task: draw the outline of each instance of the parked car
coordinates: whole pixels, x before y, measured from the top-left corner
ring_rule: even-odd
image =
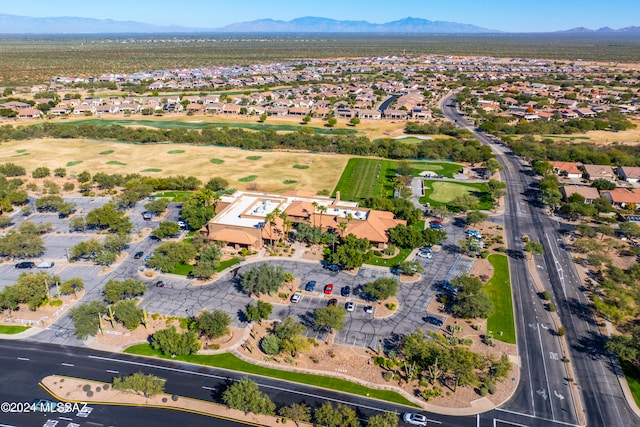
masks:
[[[134,259],[140,259],[144,254],[144,252],[142,251],[138,251],[140,252],[136,252],[134,256]]]
[[[163,281],[157,281],[154,286],[157,287],[161,287],[159,288],[165,287],[165,285]]]
[[[24,262],[20,262],[14,266],[16,267],[14,268],[21,269],[30,269],[35,267],[35,263],[34,262],[26,261],[22,261]]]
[[[364,312],[369,314],[373,313],[374,309],[373,306],[365,306],[364,308]]]
[[[345,286],[341,288],[341,296],[345,297],[349,297],[351,293],[351,287],[349,286]]]
[[[153,218],[153,213],[147,211],[143,213],[143,220],[149,221],[150,220]]]
[[[187,223],[182,220],[180,220],[176,223],[178,224],[180,228],[184,229],[187,228]]]
[[[407,413],[403,414],[403,421],[407,423],[412,425],[425,426],[427,425],[427,421],[426,416],[422,415],[423,414],[410,413]]]
[[[312,292],[310,291],[314,291],[316,285],[316,281],[309,281],[305,286],[305,291]]]
[[[443,325],[443,321],[442,320],[432,316],[428,316],[424,318],[424,320],[425,322],[436,326],[441,326]]]
[[[442,221],[440,220],[432,220],[428,223],[431,224],[442,224]]]
[[[432,256],[431,252],[427,252],[419,251],[417,255],[418,257],[422,258],[431,259],[432,257]]]
[[[356,305],[354,302],[350,301],[345,304],[345,307],[348,312],[352,312],[355,310],[356,306]]]
[[[55,263],[52,261],[44,261],[35,266],[38,268],[50,268],[54,267]]]
[[[297,303],[301,300],[302,296],[302,293],[298,291],[291,296],[291,303]]]
[[[324,294],[332,294],[333,288],[333,284],[327,284],[324,288]]]
[[[430,227],[432,229],[442,229],[444,228],[442,224],[430,224],[429,228]]]
[[[333,306],[337,305],[338,301],[337,299],[333,298],[328,301],[327,306]]]

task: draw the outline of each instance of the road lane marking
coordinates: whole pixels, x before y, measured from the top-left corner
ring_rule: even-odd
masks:
[[[106,370],[106,372],[117,374],[120,372],[116,370]]]
[[[534,415],[518,412],[500,408],[496,408],[495,411],[499,412],[503,412],[519,416],[545,421],[550,423],[562,425],[572,427],[584,427],[579,425],[561,421],[555,420],[550,419],[542,417],[538,417]]]
[[[507,424],[518,427],[529,427],[527,426],[522,424],[510,422],[508,421],[496,419],[494,417],[493,422],[494,427],[497,427],[497,423],[506,424]]]
[[[203,386],[202,385],[202,389],[216,391],[217,389],[213,387]]]
[[[64,363],[61,363],[62,366],[73,367],[74,367],[74,364],[66,363],[62,362]]]
[[[27,361],[31,360],[29,358],[21,357],[17,357],[18,360]]]
[[[115,362],[139,366],[185,374],[225,380],[239,381],[232,378],[198,372],[194,372],[182,369],[140,362],[131,361],[105,357],[90,355],[87,358],[105,361]],[[259,386],[280,391],[292,393],[300,395],[353,406],[356,406],[367,409],[380,412],[394,412],[375,407],[368,406],[329,397],[294,390],[290,388],[285,388],[258,383]],[[246,373],[228,370],[230,372],[247,375]],[[341,393],[339,390],[329,390],[332,392],[337,393]],[[275,381],[284,381],[277,379],[271,379]],[[227,369],[217,368],[216,369],[225,370]],[[303,386],[307,385],[301,384]]]

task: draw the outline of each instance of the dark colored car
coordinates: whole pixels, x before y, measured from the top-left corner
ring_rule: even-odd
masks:
[[[310,291],[308,292],[314,291],[316,285],[316,281],[309,281],[305,286],[305,291]]]
[[[15,265],[15,268],[22,269],[30,269],[35,267],[35,263],[33,262],[27,261],[23,261],[25,262],[21,262]]]
[[[140,252],[136,252],[134,256],[134,259],[138,259],[143,258],[141,257],[145,254],[144,253],[143,251],[138,251]]]
[[[430,228],[433,229],[442,229],[444,228],[442,224],[430,224]]]
[[[328,301],[327,306],[333,306],[337,305],[338,302],[337,299],[333,298]]]
[[[154,286],[157,287],[161,287],[161,288],[165,286],[164,282],[162,281],[157,281]]]
[[[153,217],[153,213],[148,211],[143,213],[143,219],[147,221],[150,221]]]
[[[441,326],[443,325],[443,321],[442,320],[432,316],[428,316],[424,318],[424,320],[425,322],[436,326]]]
[[[327,294],[331,294],[333,290],[333,284],[327,284],[324,288],[324,293]]]
[[[351,287],[349,286],[345,286],[341,288],[341,296],[345,297],[349,297],[351,293]]]

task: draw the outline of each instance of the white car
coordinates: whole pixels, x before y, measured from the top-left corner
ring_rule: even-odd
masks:
[[[407,423],[412,425],[425,426],[427,425],[427,419],[424,415],[420,414],[412,413],[405,413],[403,416],[403,421]]]
[[[297,303],[301,300],[302,296],[302,293],[298,291],[294,293],[291,298],[291,303]]]
[[[346,310],[349,312],[353,312],[355,310],[356,306],[357,305],[353,302],[347,302],[345,305]]]
[[[418,257],[423,258],[430,259],[432,258],[432,254],[429,252],[427,252],[419,251],[417,255]]]

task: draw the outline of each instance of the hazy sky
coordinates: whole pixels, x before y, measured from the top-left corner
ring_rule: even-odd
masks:
[[[237,22],[266,18],[285,20],[306,16],[318,16],[343,20],[366,20],[377,24],[403,18],[408,16],[433,20],[460,22],[503,31],[522,32],[554,31],[582,26],[596,29],[605,26],[618,28],[636,25],[640,26],[640,2],[636,0],[539,0],[535,1],[489,0],[311,0],[107,0],[31,0],[15,1],[1,0],[0,13],[38,17],[71,16],[119,20],[130,20],[161,25],[177,25],[204,28],[214,28]]]

